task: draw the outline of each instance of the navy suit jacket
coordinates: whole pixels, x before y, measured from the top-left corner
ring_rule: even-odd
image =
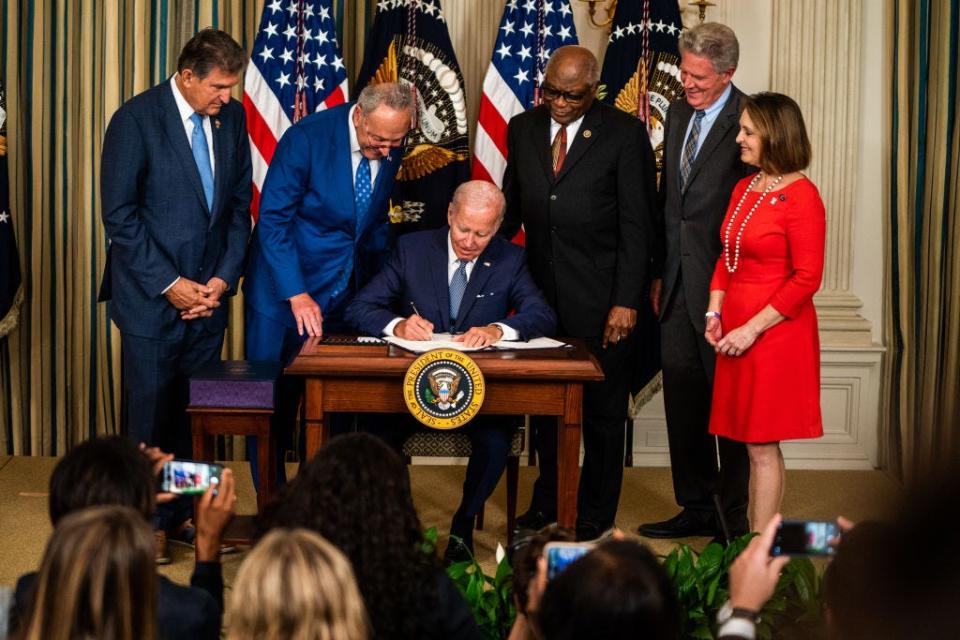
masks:
[[[451,323],[449,309],[448,254],[447,239],[450,228],[445,228],[412,233],[400,237],[394,252],[381,272],[355,297],[345,312],[345,320],[364,334],[379,336],[387,324],[398,316],[407,317],[412,314],[414,305],[421,316],[433,323],[436,332],[463,332],[470,328],[500,322],[517,330],[521,339],[526,340],[552,334],[556,326],[556,316],[535,284],[528,270],[523,249],[498,236],[493,238],[473,267],[455,324]],[[512,309],[517,313],[508,317]]]
[[[264,182],[258,222],[253,237],[243,290],[246,302],[258,312],[291,327],[296,327],[288,298],[307,291],[326,314],[331,300],[357,290],[378,271],[385,257],[389,235],[387,208],[396,173],[401,163],[401,149],[394,149],[389,157],[381,160],[368,211],[361,220],[356,213],[348,120],[351,104],[346,104],[311,115],[288,129],[280,140]]]
[[[205,285],[211,277],[220,277],[234,292],[241,274],[250,233],[251,165],[244,110],[238,102],[230,100],[210,122],[215,163],[213,209],[208,209],[199,174],[171,87],[168,80],[130,99],[112,117],[103,142],[101,173],[102,219],[111,242],[98,300],[112,300],[111,315],[121,332],[149,338],[181,338],[189,321],[180,320],[179,312],[162,293],[180,275]],[[228,322],[226,301],[210,317],[189,322],[201,322],[210,333],[222,331]]]

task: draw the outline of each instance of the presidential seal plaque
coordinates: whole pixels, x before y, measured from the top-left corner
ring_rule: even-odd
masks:
[[[411,414],[420,422],[428,427],[441,430],[455,429],[469,422],[479,411],[485,395],[485,382],[479,366],[465,353],[450,349],[438,349],[422,354],[412,363],[405,374],[403,385],[404,400]]]

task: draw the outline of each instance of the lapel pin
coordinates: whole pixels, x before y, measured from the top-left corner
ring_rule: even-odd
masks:
[[[775,205],[777,202],[778,201],[776,197],[774,196],[775,197],[771,197],[770,202],[771,205]]]
[[[484,263],[483,261],[483,266],[488,267],[492,266],[491,265],[491,263],[487,261],[485,261]]]
[[[219,119],[214,119],[214,124],[217,130],[218,129],[219,129],[221,125],[221,123]]]
[[[785,194],[780,194],[779,197],[779,199],[781,202],[786,201],[787,198],[786,198]]]
[[[585,138],[589,138],[592,136],[592,132],[588,129],[583,131],[583,137]]]

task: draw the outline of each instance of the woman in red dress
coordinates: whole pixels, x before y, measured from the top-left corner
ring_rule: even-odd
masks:
[[[824,259],[825,209],[816,186],[800,172],[810,163],[810,144],[799,107],[790,97],[773,93],[751,95],[741,114],[738,141],[743,162],[759,167],[759,172],[742,180],[735,187],[721,231],[723,248],[711,282],[705,337],[718,353],[709,433],[747,443],[750,462],[748,519],[754,531],[761,531],[780,509],[784,490],[785,472],[780,440],[821,437],[819,341],[816,312],[811,298],[820,286]]]

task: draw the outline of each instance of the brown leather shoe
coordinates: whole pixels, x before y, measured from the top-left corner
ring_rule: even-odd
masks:
[[[169,552],[169,548],[166,531],[161,530],[155,530],[154,532],[156,549],[155,550],[155,561],[157,565],[165,565],[173,563]]]

